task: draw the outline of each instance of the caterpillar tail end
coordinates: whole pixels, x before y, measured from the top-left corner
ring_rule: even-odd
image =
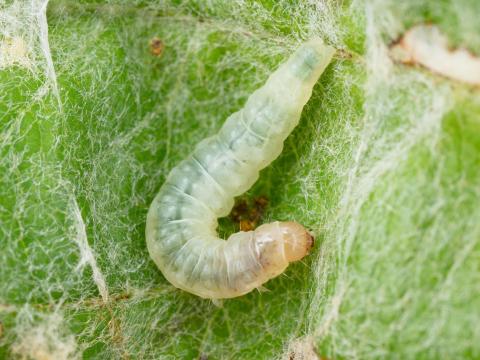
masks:
[[[313,37],[299,47],[289,60],[289,66],[294,75],[312,86],[316,83],[318,79],[330,62],[335,52],[334,48],[325,44],[321,38],[317,37]]]

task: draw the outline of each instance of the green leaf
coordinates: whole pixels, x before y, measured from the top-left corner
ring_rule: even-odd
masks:
[[[43,18],[45,0],[27,2],[10,0],[0,5],[0,284],[0,358],[39,359],[174,359],[369,358],[480,358],[480,332],[480,207],[480,93],[477,89],[442,78],[425,70],[391,63],[387,47],[412,25],[431,21],[449,36],[452,45],[480,51],[477,1],[376,2],[244,1],[53,1]],[[297,127],[286,142],[282,155],[264,171],[246,197],[265,195],[270,203],[262,220],[296,220],[316,233],[316,250],[304,261],[290,266],[285,274],[267,283],[268,292],[255,292],[225,302],[223,308],[172,287],[163,277],[147,254],[144,235],[146,210],[171,168],[191,152],[197,142],[218,130],[228,115],[242,107],[246,99],[302,40],[316,33],[338,49],[334,60],[319,81]],[[166,44],[161,56],[154,55],[148,46],[154,37]],[[220,234],[229,234],[238,226],[222,218]]]

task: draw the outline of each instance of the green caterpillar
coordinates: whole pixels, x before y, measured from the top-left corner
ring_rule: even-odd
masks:
[[[225,241],[216,234],[217,218],[228,215],[234,204],[234,198],[249,189],[259,177],[259,171],[268,165],[281,153],[284,141],[298,123],[304,106],[310,97],[313,87],[333,56],[335,50],[318,38],[313,38],[299,47],[293,55],[270,76],[264,86],[255,91],[248,99],[243,109],[229,116],[219,133],[200,142],[191,155],[172,170],[151,205],[147,216],[146,231],[147,245],[150,255],[168,281],[176,287],[202,297],[215,300],[240,296],[262,286],[266,281],[281,274],[290,263],[306,256],[313,245],[313,238],[303,226],[294,222],[275,222],[263,225],[252,231],[235,233]]]

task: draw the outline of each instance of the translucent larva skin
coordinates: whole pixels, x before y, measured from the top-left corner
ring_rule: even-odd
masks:
[[[234,198],[249,189],[258,178],[260,170],[267,166],[281,153],[284,141],[299,121],[302,109],[310,97],[314,85],[332,58],[334,50],[315,37],[304,44],[270,76],[264,86],[255,91],[248,99],[243,109],[231,115],[217,134],[200,142],[191,155],[172,170],[150,207],[147,217],[146,232],[147,245],[150,255],[164,275],[174,286],[204,298],[221,299],[240,296],[251,291],[284,271],[290,262],[298,260],[305,256],[313,244],[313,239],[304,227],[294,222],[276,222],[260,226],[254,231],[234,233],[225,241],[216,235],[217,218],[228,215],[234,204]]]

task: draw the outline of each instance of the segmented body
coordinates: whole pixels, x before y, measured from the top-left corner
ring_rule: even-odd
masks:
[[[217,218],[228,215],[234,204],[234,198],[249,189],[258,178],[260,170],[267,166],[281,153],[284,141],[299,121],[303,107],[310,97],[314,85],[332,58],[334,50],[316,38],[305,43],[269,77],[265,85],[254,92],[241,110],[231,115],[217,134],[200,142],[191,155],[172,170],[150,207],[147,218],[146,235],[149,253],[166,278],[175,286],[204,298],[219,299],[235,297],[247,293],[283,272],[290,262],[300,259],[307,254],[313,243],[313,238],[301,225],[291,222],[277,222],[263,225],[253,231],[235,233],[225,241],[216,235]]]

